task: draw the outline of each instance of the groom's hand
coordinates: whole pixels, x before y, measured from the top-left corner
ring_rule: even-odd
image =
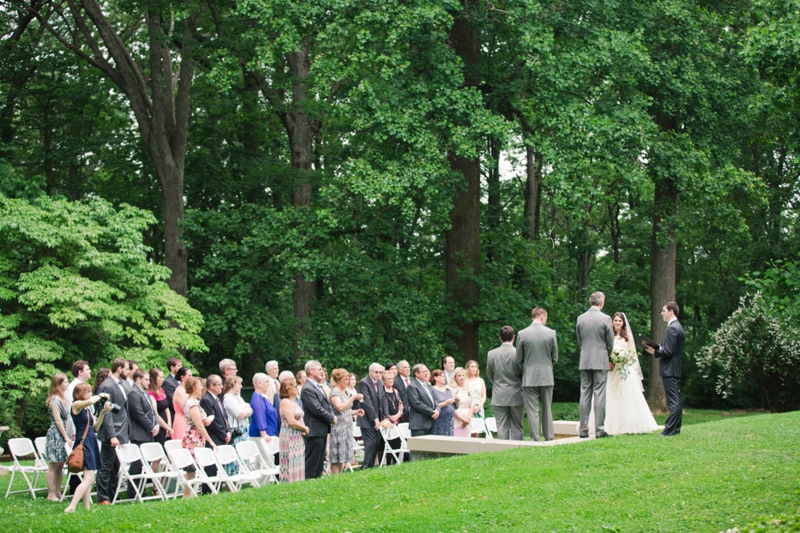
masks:
[[[654,355],[654,349],[652,346],[646,345],[644,349],[645,349],[645,351],[652,355],[653,353]]]

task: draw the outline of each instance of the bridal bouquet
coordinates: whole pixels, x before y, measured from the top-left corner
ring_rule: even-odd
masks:
[[[625,349],[615,349],[611,355],[611,361],[615,366],[615,370],[619,370],[620,378],[624,381],[630,373],[631,367],[636,355],[633,350]]]

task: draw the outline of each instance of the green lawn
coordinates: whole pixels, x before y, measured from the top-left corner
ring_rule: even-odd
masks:
[[[611,439],[585,441],[575,444],[425,461],[313,481],[183,501],[120,505],[64,516],[63,505],[19,495],[0,501],[0,531],[68,532],[109,531],[321,531],[325,532],[494,531],[662,531],[721,532],[738,525],[756,523],[771,515],[797,516],[797,504],[800,499],[800,412],[735,418],[700,424],[687,424],[679,437],[665,438],[654,435],[618,436]]]

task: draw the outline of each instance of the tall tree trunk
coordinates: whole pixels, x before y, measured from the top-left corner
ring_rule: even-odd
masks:
[[[661,316],[662,307],[666,302],[676,300],[677,253],[676,248],[676,231],[672,222],[677,212],[678,190],[674,182],[670,178],[657,180],[655,185],[653,226],[651,248],[651,281],[650,285],[651,301],[651,339],[658,341],[662,339],[666,329],[666,325]],[[647,401],[654,413],[668,410],[662,381],[659,377],[660,361],[652,356],[650,384]],[[657,117],[662,132],[677,131],[677,125],[674,118],[660,112]],[[651,163],[658,165],[657,160]]]
[[[494,231],[499,225],[501,209],[500,186],[500,173],[499,162],[500,156],[499,143],[496,139],[490,138],[488,142],[489,151],[492,162],[491,168],[487,169],[487,185],[488,207],[488,227]]]
[[[526,145],[526,174],[524,212],[526,223],[524,234],[528,241],[539,238],[540,196],[543,164],[541,154],[537,153],[532,146]]]
[[[445,280],[449,298],[465,316],[479,303],[479,287],[472,277],[480,271],[480,162],[478,158],[469,159],[452,152],[447,156],[452,169],[463,176],[463,180],[456,189],[450,214],[450,229],[445,232],[446,247],[445,256]],[[449,35],[449,39],[457,54],[464,61],[465,86],[477,86],[481,80],[477,66],[479,55],[479,37],[477,29],[471,28],[466,12],[477,7],[477,0],[465,0],[462,5],[464,10],[457,14]],[[454,339],[462,360],[477,359],[479,346],[479,321],[472,319],[457,318],[453,323]]]
[[[282,120],[288,134],[294,183],[292,198],[294,208],[309,208],[312,200],[312,188],[310,177],[313,162],[315,125],[309,116],[305,107],[308,96],[308,80],[310,73],[309,46],[303,42],[298,50],[288,55],[288,62],[292,78],[294,80],[291,111],[282,115]],[[296,340],[295,355],[296,366],[300,366],[301,359],[306,355],[299,343],[307,329],[308,320],[314,301],[315,285],[313,280],[306,280],[305,275],[297,273],[294,277],[293,307],[296,324],[295,335]]]

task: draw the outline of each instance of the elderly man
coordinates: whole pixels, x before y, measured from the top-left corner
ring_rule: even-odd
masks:
[[[369,367],[369,375],[363,378],[358,385],[358,392],[363,395],[360,406],[365,412],[364,416],[358,417],[357,423],[361,430],[364,447],[364,457],[361,468],[368,469],[374,466],[381,438],[380,433],[380,422],[386,415],[384,411],[385,393],[382,378],[383,366],[377,363],[372,363]]]
[[[407,392],[407,388],[410,383],[410,377],[411,367],[407,360],[401,360],[397,365],[398,374],[394,380],[394,388],[398,391],[402,403],[404,407],[403,415],[400,422],[409,422],[409,416]]]
[[[279,372],[279,366],[277,361],[271,360],[266,363],[265,368],[270,383],[269,396],[272,397],[271,403],[277,408],[279,401],[279,399],[277,404],[274,399],[278,397],[278,395],[280,388],[280,384],[277,379]]]
[[[324,464],[326,440],[332,426],[336,424],[337,418],[325,394],[318,383],[322,372],[322,366],[316,359],[306,362],[305,369],[308,379],[300,394],[304,412],[304,421],[309,430],[306,438],[305,459],[305,470],[306,480],[320,477]]]
[[[440,411],[438,404],[434,398],[432,388],[429,382],[430,372],[426,365],[418,364],[413,367],[414,379],[410,380],[410,384],[407,391],[410,414],[409,428],[411,432],[412,437],[430,434],[434,425],[434,421],[438,418]]]

